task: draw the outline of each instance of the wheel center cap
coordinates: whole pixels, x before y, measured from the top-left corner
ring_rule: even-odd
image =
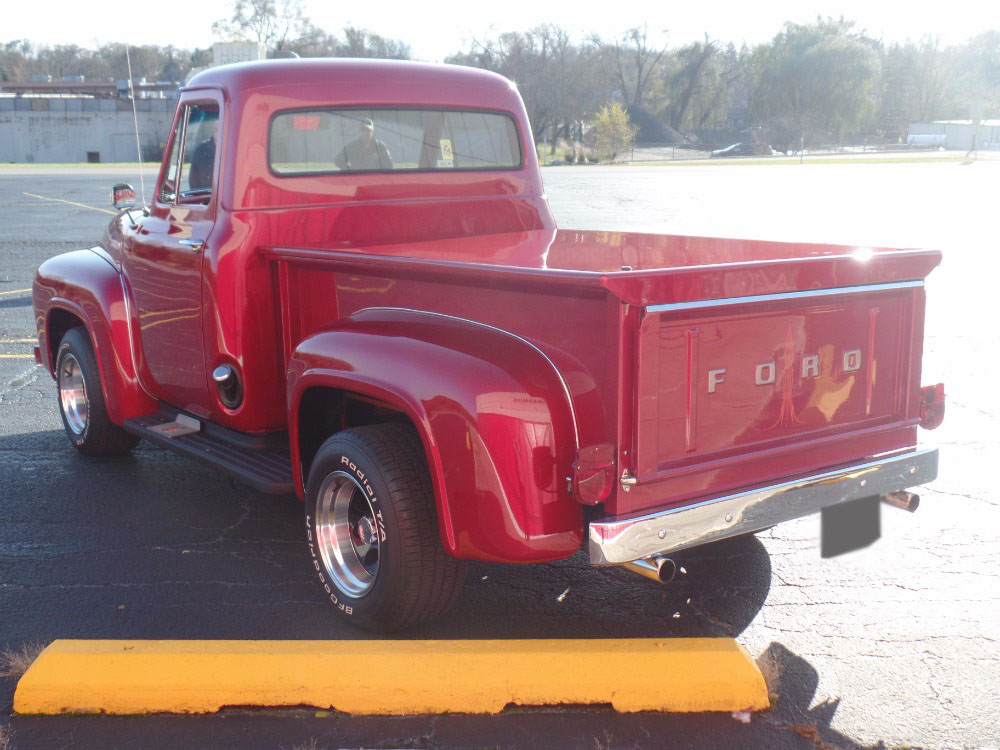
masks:
[[[374,522],[367,516],[360,519],[354,529],[353,540],[359,552],[366,552],[376,540]]]

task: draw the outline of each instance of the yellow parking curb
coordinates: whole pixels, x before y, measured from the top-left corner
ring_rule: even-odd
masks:
[[[762,676],[747,652],[733,640],[721,638],[573,640],[313,641],[161,641],[57,640],[46,648],[17,684],[13,709],[20,714],[96,713],[119,714],[215,712],[227,706],[315,706],[355,714],[498,713],[508,705],[609,704],[620,711],[751,711],[769,708],[768,693]]]

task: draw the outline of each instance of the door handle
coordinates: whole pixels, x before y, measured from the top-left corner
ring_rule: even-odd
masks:
[[[183,245],[190,248],[193,252],[197,253],[202,251],[206,243],[202,240],[183,239],[179,240],[179,244]]]

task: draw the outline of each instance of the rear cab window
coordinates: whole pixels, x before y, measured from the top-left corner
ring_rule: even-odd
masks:
[[[269,136],[269,165],[274,174],[281,176],[340,173],[417,171],[494,170],[520,169],[523,164],[523,151],[514,118],[507,114],[483,111],[397,108],[387,109],[344,109],[324,108],[277,113],[271,120]]]

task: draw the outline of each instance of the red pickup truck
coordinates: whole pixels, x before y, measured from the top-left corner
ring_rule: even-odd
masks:
[[[412,626],[445,612],[462,585],[465,558],[524,564],[566,558],[585,545],[593,565],[621,565],[660,580],[670,577],[672,552],[763,528],[856,499],[878,497],[913,506],[907,489],[936,477],[937,451],[917,448],[917,427],[934,428],[943,416],[943,388],[920,386],[925,277],[941,260],[938,252],[557,229],[548,207],[524,108],[515,84],[496,74],[462,67],[382,61],[289,60],[227,66],[200,73],[182,93],[151,203],[138,209],[127,185],[115,186],[116,215],[99,246],[54,257],[40,266],[33,286],[40,359],[56,380],[62,417],[71,442],[88,456],[124,453],[141,438],[206,463],[266,493],[296,493],[305,500],[305,528],[319,582],[340,613],[359,625],[386,630]]]

